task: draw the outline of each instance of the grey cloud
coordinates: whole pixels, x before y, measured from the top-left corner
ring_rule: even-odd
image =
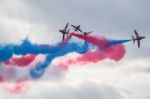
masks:
[[[43,17],[47,15],[41,13],[38,9],[28,3],[24,2],[24,0],[14,0],[13,3],[13,4],[7,0],[3,0],[0,5],[1,5],[0,10],[0,33],[0,43],[5,43],[16,42],[21,41],[19,40],[26,38],[24,37],[28,35],[31,37],[31,41],[42,42],[46,43],[50,42],[47,40],[52,39],[53,42],[50,43],[54,43],[56,40],[57,35],[54,33],[53,32],[52,26],[53,25],[49,24],[48,19],[46,22],[45,19],[47,18]]]
[[[32,89],[25,93],[17,95],[12,95],[8,93],[3,93],[3,95],[0,95],[1,96],[5,95],[3,99],[34,99],[125,99],[121,96],[120,91],[110,86],[106,85],[99,85],[94,83],[86,82],[82,84],[78,87],[75,87],[67,85],[58,85],[53,87],[42,85],[39,86],[39,85],[35,87],[35,86],[31,88],[34,88],[34,92],[33,89]],[[36,93],[35,91],[36,88]],[[43,86],[45,87],[42,87]]]

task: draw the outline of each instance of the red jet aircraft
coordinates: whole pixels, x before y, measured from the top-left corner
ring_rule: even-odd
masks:
[[[62,41],[64,41],[65,37],[65,35],[68,35],[70,30],[70,29],[67,30],[69,23],[67,23],[64,29],[58,31],[61,32],[63,35]]]
[[[80,29],[80,25],[77,26],[71,25],[76,32],[80,31],[81,32],[83,33],[84,32]]]
[[[136,30],[134,30],[135,36],[136,37],[132,36],[132,39],[134,44],[136,40],[137,41],[138,47],[139,49],[140,47],[140,40],[144,39],[146,37],[144,36],[139,36],[139,35]]]

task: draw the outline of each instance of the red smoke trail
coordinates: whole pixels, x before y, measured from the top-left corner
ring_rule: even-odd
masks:
[[[2,74],[1,76],[0,74],[0,83],[4,81]]]
[[[12,93],[16,93],[16,94],[24,92],[29,88],[29,84],[28,83],[30,82],[24,81],[20,81],[22,82],[10,83],[6,82],[2,82],[0,83],[0,87],[1,87],[8,91]]]
[[[110,59],[116,61],[118,61],[122,59],[125,53],[125,49],[123,45],[119,44],[119,45],[112,46],[107,48],[104,50],[99,50],[99,49],[92,51],[90,51],[78,57],[77,57],[74,59],[66,58],[68,59],[64,58],[67,60],[63,60],[61,59],[58,63],[57,61],[57,65],[54,66],[59,67],[59,69],[66,70],[72,65],[80,64],[84,64],[84,65],[88,63],[96,63],[101,61],[105,59]]]
[[[90,35],[86,36],[82,34],[72,33],[70,34],[74,36],[75,36],[88,42],[103,48],[106,47],[107,47],[107,40],[106,39],[102,37],[92,36]]]
[[[34,58],[35,59],[37,55],[30,54],[28,55],[23,56],[16,58],[16,57],[11,59],[11,60],[5,62],[4,61],[5,65],[9,65],[13,66],[13,65],[17,66],[22,67],[28,66],[33,60],[34,62]]]
[[[10,91],[12,93],[18,93],[25,92],[27,89],[28,88],[26,83],[22,82],[18,83],[16,83],[16,84],[10,87],[8,87],[8,91]]]

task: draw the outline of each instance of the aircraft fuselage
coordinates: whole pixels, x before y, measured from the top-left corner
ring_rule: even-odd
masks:
[[[133,40],[141,40],[145,38],[146,37],[139,37],[135,39]]]

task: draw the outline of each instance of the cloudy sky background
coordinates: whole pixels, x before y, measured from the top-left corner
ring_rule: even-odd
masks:
[[[93,30],[93,34],[105,36],[106,38],[119,39],[130,39],[134,29],[138,29],[136,30],[142,35],[146,36],[146,39],[142,40],[140,49],[137,48],[137,45],[133,45],[132,42],[126,43],[125,45],[127,53],[123,59],[119,62],[115,62],[108,60],[95,64],[90,64],[82,68],[71,68],[61,80],[52,80],[43,82],[40,80],[37,84],[33,84],[31,88],[26,92],[18,95],[9,93],[1,89],[0,90],[0,99],[24,99],[28,98],[45,99],[53,98],[51,99],[81,99],[85,98],[89,99],[93,98],[94,99],[149,99],[150,82],[149,78],[150,74],[150,51],[150,46],[148,42],[150,42],[149,36],[150,28],[149,29],[150,24],[149,19],[150,21],[150,5],[149,7],[150,1],[148,0],[87,0],[48,0],[12,0],[14,1],[6,0],[0,0],[0,44],[9,43],[18,43],[27,36],[29,36],[29,38],[32,42],[39,43],[53,44],[60,41],[62,36],[57,30],[61,28],[68,22],[76,25],[80,24],[84,31],[89,31]]]

